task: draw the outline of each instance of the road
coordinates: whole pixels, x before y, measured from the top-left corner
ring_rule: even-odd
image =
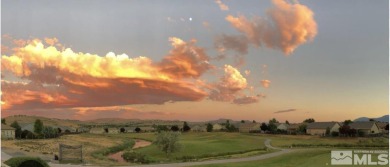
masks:
[[[274,147],[271,145],[271,141],[270,139],[266,139],[264,143],[264,144],[267,148],[277,150],[281,150],[276,152],[265,154],[255,156],[240,158],[228,159],[214,160],[210,160],[198,162],[185,162],[179,163],[159,164],[143,165],[127,166],[130,167],[182,167],[200,165],[217,164],[232,163],[239,162],[254,161],[266,159],[283,155],[284,154],[290,153],[296,151],[292,149],[285,149]],[[98,167],[100,166],[80,165],[74,165],[58,164],[50,163],[48,164],[52,167],[83,167],[87,166],[92,167]],[[4,153],[5,157],[10,155]],[[2,159],[3,157],[3,151],[2,153]]]

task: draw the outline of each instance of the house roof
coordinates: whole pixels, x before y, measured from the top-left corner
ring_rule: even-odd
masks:
[[[314,123],[310,123],[307,125],[307,129],[327,129],[328,127],[331,128],[336,124],[340,124],[336,122],[312,122]]]
[[[34,132],[34,124],[32,123],[28,124],[25,124],[21,126],[21,130],[23,131],[26,130],[32,132]]]
[[[288,129],[298,129],[300,125],[303,125],[301,124],[289,124],[288,127]]]
[[[275,123],[275,124],[277,127],[281,125],[285,125],[287,127],[289,126],[285,123]]]
[[[94,127],[89,130],[91,131],[95,131],[99,130],[104,131],[104,129],[102,128]]]
[[[259,130],[260,128],[260,124],[258,123],[243,123],[245,124],[241,124],[240,127],[241,128],[252,128],[256,126],[258,126]]]
[[[1,129],[4,130],[13,130],[16,129],[8,125],[2,124],[1,125]]]
[[[372,127],[373,126],[377,124],[374,122],[354,122],[349,124],[350,128],[357,129],[371,129]]]
[[[376,123],[379,128],[383,129],[387,126],[386,125],[390,124],[386,122],[378,122]]]

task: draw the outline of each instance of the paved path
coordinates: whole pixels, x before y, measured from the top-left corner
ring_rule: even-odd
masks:
[[[214,160],[210,160],[198,162],[186,162],[180,163],[160,164],[143,165],[131,166],[127,166],[130,167],[181,167],[190,166],[201,165],[216,164],[233,163],[237,162],[254,161],[266,159],[279,156],[285,154],[292,152],[296,151],[295,150],[289,149],[285,149],[274,147],[270,144],[271,140],[270,139],[266,139],[264,143],[266,147],[272,149],[276,150],[280,150],[281,151],[271,153],[254,156],[241,158],[228,159]],[[92,167],[97,167],[99,166],[80,165],[76,165],[56,164],[50,163],[48,164],[52,167],[83,167],[87,166]],[[2,151],[2,155],[3,157],[3,153]]]
[[[197,162],[187,162],[181,163],[161,164],[145,165],[131,166],[134,167],[181,167],[190,166],[201,165],[216,164],[233,163],[237,162],[254,161],[266,159],[282,155],[288,153],[295,151],[290,149],[285,149],[274,147],[270,144],[271,140],[270,139],[266,139],[264,143],[267,148],[278,150],[282,150],[281,151],[265,154],[260,155],[256,156],[242,158],[228,159],[216,160],[212,160]]]

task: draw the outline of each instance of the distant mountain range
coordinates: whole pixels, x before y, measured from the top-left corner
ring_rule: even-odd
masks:
[[[389,122],[389,115],[384,115],[384,116],[376,118],[361,117],[354,120],[354,122],[368,122],[370,119],[374,119],[375,121],[384,122]]]

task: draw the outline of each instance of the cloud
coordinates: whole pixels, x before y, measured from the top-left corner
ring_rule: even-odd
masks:
[[[60,108],[91,107],[112,106],[134,104],[162,104],[169,101],[200,101],[209,94],[193,81],[213,67],[208,62],[208,58],[203,49],[195,45],[196,41],[185,42],[177,38],[170,38],[173,48],[161,62],[154,62],[146,57],[129,58],[126,54],[115,55],[112,51],[105,56],[79,52],[77,53],[68,48],[61,51],[54,46],[45,47],[40,40],[31,40],[24,46],[19,48],[11,55],[3,55],[1,59],[1,67],[3,71],[11,72],[21,79],[26,80],[27,84],[2,81],[2,109],[9,110],[43,108]]]
[[[249,76],[251,72],[250,70],[245,70],[246,77],[247,76]]]
[[[216,37],[216,46],[217,50],[222,51],[226,51],[226,48],[233,50],[241,54],[247,54],[248,52],[248,43],[247,39],[243,36],[235,36],[222,34],[222,35]]]
[[[296,111],[296,109],[288,109],[286,110],[282,110],[274,112],[275,113],[283,113]]]
[[[259,102],[260,98],[265,96],[261,95],[257,95],[255,96],[245,96],[237,98],[236,97],[233,101],[234,104],[248,104],[255,103]]]
[[[213,66],[209,64],[209,58],[203,49],[195,46],[196,40],[193,40],[187,43],[178,38],[173,37],[169,39],[169,40],[174,48],[170,51],[169,55],[166,56],[159,65],[161,69],[161,71],[178,78],[197,78],[207,71],[213,68]]]
[[[18,110],[14,110],[6,112],[2,112],[2,116],[6,117],[10,115],[31,115],[42,116],[51,118],[55,117],[57,118],[77,120],[90,120],[104,118],[125,118],[148,119],[169,119],[176,114],[174,113],[158,111],[143,111],[132,107],[126,106],[111,106],[109,107],[95,107],[81,108],[83,107],[77,108],[60,108],[40,109]]]
[[[228,11],[229,9],[229,7],[220,0],[215,0],[215,3],[218,4],[219,8],[223,11]]]
[[[247,45],[252,44],[258,47],[263,46],[274,49],[280,50],[287,55],[291,54],[298,46],[314,39],[317,33],[317,24],[315,20],[313,11],[306,6],[298,3],[290,4],[283,0],[272,0],[273,5],[274,6],[268,9],[264,18],[256,16],[250,19],[249,19],[243,15],[234,16],[229,14],[225,19],[236,29],[242,34],[238,36],[222,37],[218,40],[216,42],[221,44],[229,49],[232,49],[238,51],[237,46],[226,45],[227,41],[240,41],[240,48],[248,48]]]
[[[270,86],[271,82],[272,81],[266,80],[261,80],[261,83],[264,88],[268,88]]]
[[[46,38],[44,39],[47,44],[51,46],[56,45],[54,44],[58,43],[58,39],[56,38]]]
[[[225,65],[224,67],[224,71],[225,73],[223,77],[221,77],[219,82],[214,85],[214,89],[210,92],[209,98],[212,100],[219,101],[231,101],[235,99],[237,93],[238,93],[246,88],[248,84],[246,78],[242,76],[242,74],[235,68],[230,65]]]

